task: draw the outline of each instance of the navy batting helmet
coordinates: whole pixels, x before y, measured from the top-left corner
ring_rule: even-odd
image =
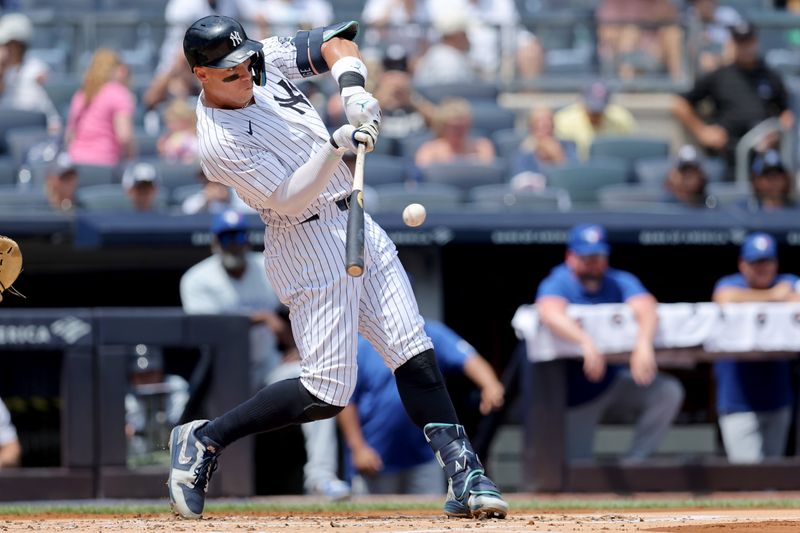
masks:
[[[217,68],[228,68],[237,66],[263,50],[260,42],[248,39],[242,25],[237,21],[229,17],[214,15],[196,20],[186,31],[183,42],[184,54],[191,68],[198,66]]]

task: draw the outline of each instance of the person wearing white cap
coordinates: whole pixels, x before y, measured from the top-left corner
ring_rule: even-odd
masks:
[[[147,212],[154,211],[156,202],[159,184],[158,174],[155,167],[151,164],[146,162],[139,162],[131,165],[125,170],[122,180],[122,184],[136,212]]]
[[[467,84],[479,81],[477,65],[470,57],[470,49],[471,45],[467,34],[468,22],[466,15],[457,11],[446,11],[438,15],[433,21],[434,27],[441,36],[440,41],[432,45],[428,50],[419,60],[415,69],[414,78],[414,84],[418,86],[427,86],[443,84]]]
[[[667,203],[693,208],[702,208],[707,206],[707,196],[706,191],[707,179],[698,150],[693,145],[684,145],[679,149],[673,165],[668,174],[665,183],[665,196],[663,200]]]
[[[52,133],[59,133],[61,129],[61,120],[59,115],[43,86],[47,79],[48,67],[45,63],[26,54],[33,32],[33,27],[29,18],[21,13],[10,13],[0,17],[0,107],[24,110],[41,111],[47,115],[48,127]]]

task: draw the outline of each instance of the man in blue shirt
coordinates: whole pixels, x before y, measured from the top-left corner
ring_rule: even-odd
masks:
[[[792,392],[791,375],[791,360],[750,361],[720,360],[715,362],[714,369],[717,385],[717,407],[720,430],[728,459],[732,462],[743,463],[757,462],[766,457],[782,456],[785,450],[791,419]],[[800,301],[800,278],[794,275],[778,273],[777,247],[774,239],[766,233],[753,233],[746,238],[742,245],[738,264],[740,273],[723,277],[716,284],[713,295],[713,301],[720,304],[747,302],[772,302]]]
[[[541,322],[555,334],[580,346],[583,356],[583,361],[566,360],[568,383],[566,433],[567,457],[571,459],[592,457],[595,427],[607,413],[623,416],[635,414],[637,418],[634,436],[626,458],[630,460],[643,460],[657,449],[681,406],[684,394],[683,388],[676,378],[657,373],[653,344],[657,321],[656,300],[633,274],[609,268],[608,256],[610,252],[604,228],[593,224],[581,224],[571,229],[565,263],[554,268],[539,286],[536,299],[537,309]],[[607,364],[604,356],[578,322],[567,314],[568,304],[590,305],[623,302],[630,306],[639,328],[630,360],[630,369]]]
[[[351,476],[359,472],[369,494],[440,494],[444,492],[444,479],[441,468],[424,437],[406,414],[392,374],[380,355],[363,337],[359,337],[357,360],[358,368],[357,384],[349,405],[338,415],[340,427],[351,453],[349,464]],[[442,323],[426,319],[424,328],[433,343],[437,361],[443,374],[461,372],[478,386],[481,392],[480,411],[485,414],[503,405],[504,389],[491,366],[471,345]]]

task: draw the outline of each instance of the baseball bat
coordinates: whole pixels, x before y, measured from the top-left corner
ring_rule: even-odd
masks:
[[[357,149],[354,174],[353,188],[349,198],[349,209],[346,240],[346,272],[353,277],[360,277],[364,271],[364,216],[363,193],[365,145],[360,142]]]

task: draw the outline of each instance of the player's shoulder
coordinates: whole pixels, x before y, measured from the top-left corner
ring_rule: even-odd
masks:
[[[561,263],[551,269],[547,276],[544,278],[543,282],[558,282],[569,281],[574,278],[569,268],[565,263]]]
[[[800,282],[800,277],[794,274],[788,273],[779,273],[777,279],[778,283],[784,282],[796,285]]]
[[[187,284],[200,284],[214,278],[220,269],[220,262],[217,255],[211,255],[192,266],[182,275],[182,283]]]
[[[724,276],[719,279],[715,285],[715,288],[731,287],[747,288],[747,283],[744,277],[741,273],[735,273]]]

